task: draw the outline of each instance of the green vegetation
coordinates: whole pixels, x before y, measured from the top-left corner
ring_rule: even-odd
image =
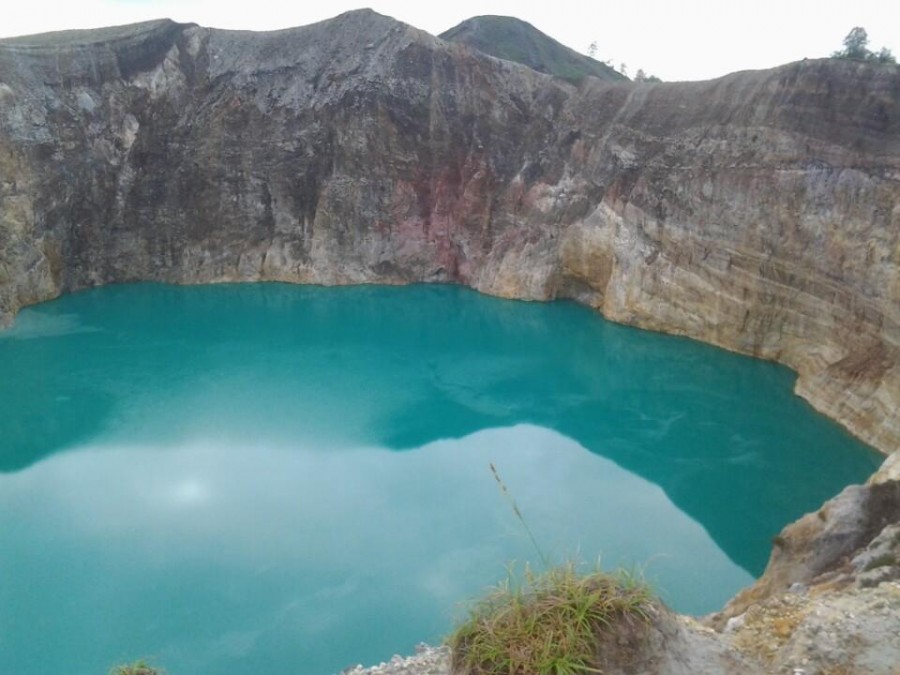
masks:
[[[164,675],[164,671],[150,665],[145,660],[139,660],[129,664],[124,664],[116,666],[109,671],[109,675]]]
[[[469,19],[440,35],[441,39],[451,42],[462,43],[495,57],[523,64],[535,70],[577,83],[587,75],[610,81],[624,80],[627,78],[608,65],[592,58],[578,53],[541,32],[529,23],[512,17],[496,16],[481,16]]]
[[[634,633],[643,630],[649,623],[652,599],[647,585],[624,573],[612,575],[598,571],[581,575],[572,562],[537,574],[527,567],[521,582],[514,574],[473,605],[467,618],[446,641],[452,652],[452,668],[454,672],[500,675],[523,673],[538,675],[566,675],[599,671],[598,659],[605,631]]]
[[[598,567],[583,575],[574,561],[550,568],[546,557],[495,465],[491,462],[490,471],[503,496],[510,504],[514,514],[526,532],[541,561],[544,571],[536,574],[527,564],[520,575],[511,567],[505,580],[472,605],[466,618],[445,641],[451,649],[452,671],[482,675],[572,675],[585,672],[600,672],[597,663],[604,636],[609,631],[621,636],[623,630],[631,634],[646,627],[651,616],[652,596],[647,585],[635,575],[621,571],[614,575],[602,572]]]
[[[538,544],[534,535],[523,516],[515,500],[512,496],[499,474],[499,473],[492,461],[489,465],[491,473],[501,492],[504,498],[509,502],[514,514],[526,532],[545,569],[549,567],[548,560],[545,554]]]
[[[653,75],[647,74],[644,70],[639,68],[636,73],[634,77],[634,82],[641,82],[654,83],[663,82],[660,78]]]
[[[868,49],[868,35],[865,29],[857,26],[852,29],[843,40],[844,49],[832,53],[831,57],[836,58],[867,61],[882,63],[896,63],[896,59],[888,48],[883,47],[877,53]]]

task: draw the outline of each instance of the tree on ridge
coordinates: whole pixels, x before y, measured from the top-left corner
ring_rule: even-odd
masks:
[[[866,30],[862,27],[856,25],[845,37],[843,41],[844,49],[832,53],[831,57],[836,58],[856,60],[871,61],[882,63],[896,63],[896,59],[888,48],[884,47],[877,53],[871,51],[868,47],[868,35]]]

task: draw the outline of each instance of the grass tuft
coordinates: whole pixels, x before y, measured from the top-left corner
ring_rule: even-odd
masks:
[[[489,466],[494,479],[498,486],[502,495],[508,502],[517,518],[527,534],[545,569],[549,568],[548,560],[540,546],[511,493],[502,479],[495,465],[492,461]]]
[[[164,671],[150,665],[145,660],[139,660],[129,664],[122,664],[114,667],[109,671],[109,675],[165,675]]]
[[[452,672],[482,675],[573,675],[581,673],[599,673],[597,658],[603,633],[614,625],[632,627],[648,623],[651,616],[652,596],[646,584],[624,571],[614,575],[596,571],[581,575],[574,563],[567,563],[537,574],[526,565],[523,576],[510,573],[509,577],[471,607],[468,618],[446,640],[452,651]]]

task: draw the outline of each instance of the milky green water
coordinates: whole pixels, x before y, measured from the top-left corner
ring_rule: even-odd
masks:
[[[13,675],[103,675],[112,664],[147,656],[174,675],[325,674],[410,651],[418,640],[438,640],[461,613],[459,603],[501,578],[509,560],[537,560],[537,555],[490,475],[489,462],[495,463],[546,554],[642,568],[665,600],[678,610],[699,614],[713,610],[763,569],[773,536],[787,523],[873,470],[880,458],[792,394],[790,371],[688,341],[613,325],[573,303],[531,304],[492,299],[454,287],[320,288],[268,284],[185,288],[150,285],[121,286],[81,293],[25,310],[0,339],[0,671]]]

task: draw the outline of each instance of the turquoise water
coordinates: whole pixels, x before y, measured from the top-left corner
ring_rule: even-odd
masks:
[[[708,613],[761,572],[779,528],[876,468],[880,458],[791,394],[792,372],[686,340],[616,326],[571,303],[532,304],[491,299],[460,288],[435,286],[326,288],[262,284],[183,288],[154,285],[119,286],[81,293],[24,310],[0,342],[0,672],[18,675],[103,675],[113,663],[147,656],[175,675],[255,675],[266,672],[330,674],[356,662],[374,663],[446,633],[462,602],[503,576],[509,560],[535,560],[537,555],[491,477],[489,463],[495,463],[545,552],[557,558],[569,556],[641,568],[669,604],[683,612]]]

